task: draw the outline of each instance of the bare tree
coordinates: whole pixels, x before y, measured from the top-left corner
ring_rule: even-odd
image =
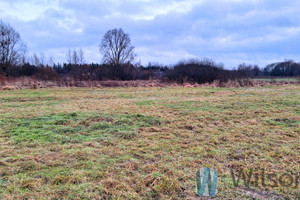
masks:
[[[39,66],[41,65],[40,58],[34,53],[32,57],[32,64],[38,67]]]
[[[76,50],[73,50],[72,57],[72,64],[76,64],[75,65],[79,64],[79,58],[77,53]]]
[[[46,57],[44,53],[42,51],[39,56],[35,53],[31,56],[33,57],[28,58],[30,59],[30,62],[31,64],[36,66],[37,67],[42,67],[47,65]]]
[[[85,63],[83,50],[80,48],[78,52],[79,61],[79,65],[80,63],[81,65]]]
[[[72,64],[72,56],[71,49],[68,49],[67,55],[66,56],[67,62],[68,64]]]
[[[48,63],[50,67],[51,65],[53,67],[55,63],[53,57],[51,56],[50,55]]]
[[[123,64],[128,62],[132,62],[136,56],[134,52],[134,46],[131,46],[131,41],[129,35],[129,34],[122,32],[124,31],[120,28],[121,29],[114,29],[107,31],[102,40],[101,44],[99,45],[100,47],[100,52],[102,53],[103,57],[103,62],[108,64],[117,65]]]
[[[84,64],[85,60],[84,62],[84,54],[81,48],[77,51],[75,48],[74,50],[68,49],[68,51],[66,55],[67,61],[68,64],[72,64],[76,65],[80,64]]]
[[[23,61],[25,61],[26,46],[22,41],[20,36],[18,32],[16,32],[14,28],[9,25],[4,23],[0,20],[0,64],[2,64],[8,66],[13,65],[22,64]]]
[[[44,53],[42,52],[41,51],[39,59],[40,61],[40,66],[45,66],[46,64],[46,57]]]

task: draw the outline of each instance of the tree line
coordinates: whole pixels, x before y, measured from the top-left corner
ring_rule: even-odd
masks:
[[[22,40],[19,33],[10,25],[0,21],[0,75],[14,77],[28,76],[43,80],[57,80],[61,78],[66,78],[76,80],[140,80],[159,79],[163,81],[182,83],[186,82],[203,83],[210,83],[216,80],[223,82],[230,80],[249,78],[264,76],[300,76],[300,63],[297,63],[292,60],[286,60],[282,62],[271,64],[263,68],[256,65],[241,64],[235,69],[229,70],[224,68],[223,64],[219,64],[210,59],[195,59],[183,60],[172,66],[165,66],[155,63],[150,63],[146,66],[143,66],[139,63],[134,63],[136,56],[134,51],[135,47],[131,45],[130,35],[121,29],[113,29],[106,32],[99,45],[99,50],[102,56],[102,63],[87,63],[84,57],[84,53],[82,49],[69,49],[66,54],[66,63],[55,63],[51,56],[48,60],[42,52],[40,55],[34,54],[31,56],[27,56],[27,49],[26,45]]]

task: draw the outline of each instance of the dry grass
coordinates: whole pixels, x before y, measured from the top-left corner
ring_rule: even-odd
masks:
[[[28,89],[54,88],[59,87],[68,87],[91,88],[96,88],[119,87],[184,87],[188,88],[201,87],[238,87],[261,87],[275,85],[279,86],[282,85],[295,85],[299,84],[299,81],[272,81],[261,79],[251,79],[231,80],[224,82],[215,81],[212,83],[201,84],[193,83],[188,83],[188,82],[181,84],[156,80],[144,80],[122,81],[115,80],[97,81],[85,81],[75,80],[67,78],[62,78],[55,81],[51,81],[39,80],[33,77],[20,77],[16,78],[10,77],[0,76],[0,87],[3,90]]]
[[[19,89],[15,86],[6,86],[2,87],[2,90],[14,90]]]
[[[232,187],[229,167],[237,171],[246,168],[265,168],[267,172],[279,174],[300,172],[299,156],[300,126],[300,85],[294,85],[240,88],[196,87],[188,85],[184,87],[159,87],[75,88],[27,89],[8,91],[0,91],[0,199],[155,199],[196,199],[195,188],[195,175],[197,170],[203,167],[213,167],[220,174],[219,193],[215,199],[250,199],[254,197],[263,199],[274,198],[299,198],[299,188],[289,187],[259,187],[251,186],[252,190],[248,190],[242,187]]]

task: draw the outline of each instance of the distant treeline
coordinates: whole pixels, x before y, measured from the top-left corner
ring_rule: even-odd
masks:
[[[82,49],[76,50],[69,49],[66,56],[67,60],[67,64],[55,64],[51,56],[48,63],[46,57],[42,52],[39,57],[35,53],[28,57],[26,44],[22,40],[20,34],[10,25],[0,20],[0,76],[9,77],[21,77],[26,76],[42,80],[73,80],[77,81],[98,80],[146,80],[153,79],[160,80],[164,82],[170,82],[183,83],[187,82],[196,83],[211,83],[217,80],[221,83],[230,80],[239,80],[262,76],[300,76],[300,64],[290,60],[269,65],[262,69],[255,65],[240,64],[236,69],[229,70],[224,68],[222,64],[218,64],[209,59],[191,59],[182,61],[172,66],[165,66],[149,63],[147,67],[140,64],[132,64],[136,56],[134,49],[135,47],[131,45],[131,40],[128,33],[125,33],[121,28],[108,30],[104,35],[99,45],[102,58],[102,64],[86,64],[84,57],[84,53]]]
[[[290,60],[287,60],[283,62],[271,64],[262,69],[255,65],[240,64],[236,69],[229,70],[224,68],[222,64],[218,64],[211,60],[207,59],[197,60],[196,58],[179,62],[173,66],[165,66],[150,63],[146,66],[127,64],[118,65],[98,64],[54,64],[51,66],[38,65],[38,66],[27,63],[22,65],[0,65],[0,75],[4,76],[15,77],[28,76],[43,80],[58,80],[62,78],[81,81],[90,80],[142,80],[157,79],[166,82],[173,82],[182,83],[187,82],[200,83],[210,83],[216,80],[223,82],[230,80],[234,80],[264,76],[265,77],[271,76],[290,77],[300,76],[300,64]]]

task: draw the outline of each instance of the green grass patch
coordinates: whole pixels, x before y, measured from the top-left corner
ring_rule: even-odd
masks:
[[[197,111],[211,111],[215,109],[207,104],[209,103],[207,102],[189,101],[184,101],[180,102],[172,103],[162,104],[165,106],[171,108],[175,110],[180,110]]]
[[[295,78],[256,78],[252,80],[265,81],[279,81],[277,82],[290,81],[295,82],[299,80]]]
[[[137,134],[138,129],[142,127],[159,126],[162,120],[156,118],[139,114],[119,115],[115,115],[91,113],[80,113],[72,112],[72,113],[35,117],[37,118],[24,118],[8,120],[3,122],[6,132],[12,140],[13,139],[16,143],[36,141],[47,142],[59,142],[61,143],[74,142],[93,141],[105,137],[109,137],[114,134],[118,135],[123,138],[129,139],[133,136]]]

